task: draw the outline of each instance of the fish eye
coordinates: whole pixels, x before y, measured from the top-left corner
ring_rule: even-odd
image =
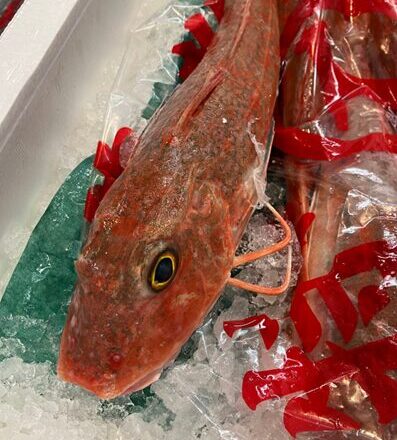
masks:
[[[164,289],[170,284],[174,277],[177,269],[177,258],[176,254],[172,251],[167,250],[158,256],[149,275],[149,283],[151,288],[156,291],[160,291]]]

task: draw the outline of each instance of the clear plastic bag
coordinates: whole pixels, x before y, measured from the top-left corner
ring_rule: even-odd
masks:
[[[4,420],[9,437],[34,407],[39,421],[30,427],[33,438],[63,433],[69,438],[174,439],[189,438],[255,440],[370,438],[388,440],[396,438],[397,394],[394,372],[397,368],[395,307],[397,258],[397,226],[395,81],[394,65],[396,9],[391,2],[294,2],[280,4],[281,47],[284,59],[279,106],[276,116],[276,144],[285,154],[276,151],[270,161],[266,190],[269,199],[295,226],[291,289],[280,297],[269,298],[227,287],[202,325],[183,348],[180,356],[149,389],[105,403],[81,390],[55,379],[51,363],[27,365],[30,346],[14,339],[1,339],[2,349],[10,359],[3,361],[0,393],[6,405],[14,409],[15,417]],[[86,219],[90,221],[102,197],[120,173],[152,113],[180,82],[180,63],[172,48],[190,40],[184,23],[198,12],[214,31],[218,20],[214,2],[175,3],[133,37],[134,47],[128,51],[111,97],[104,135],[94,162],[97,169],[86,208]],[[283,281],[288,262],[286,250],[233,272],[241,280],[267,286],[278,285]],[[257,209],[249,223],[238,252],[243,253],[271,245],[284,235],[265,210]],[[59,335],[47,325],[43,357],[54,361]],[[140,39],[152,38],[155,57],[149,57],[138,48]],[[143,64],[139,76],[131,76],[131,63]],[[339,73],[347,71],[345,89],[340,88]],[[28,341],[31,321],[28,315],[23,337]],[[25,308],[31,310],[30,293],[27,289]],[[189,69],[197,64],[202,54],[197,52]],[[266,167],[269,157],[261,158]]]
[[[184,0],[170,3],[167,7],[142,26],[133,32],[109,99],[102,140],[98,145],[94,165],[95,171],[92,180],[92,187],[87,199],[85,218],[90,222],[105,194],[125,167],[134,148],[150,119],[172,93],[192,72],[203,58],[217,30],[224,11],[224,1],[214,0]],[[147,54],[147,41],[150,41],[151,56]]]
[[[254,369],[245,376],[243,386],[245,401],[253,408],[284,401],[283,418],[285,429],[294,437],[305,439],[373,438],[385,440],[394,439],[396,435],[397,384],[394,371],[397,367],[396,336],[397,203],[396,158],[397,137],[396,110],[395,37],[397,28],[397,8],[392,2],[332,2],[302,2],[283,3],[280,15],[284,29],[281,39],[281,50],[284,58],[276,130],[275,145],[287,154],[273,171],[286,177],[287,198],[286,207],[289,218],[294,224],[301,244],[303,263],[297,287],[293,293],[287,320],[292,325],[289,341],[275,342],[276,351],[284,350],[284,360],[276,367],[269,364],[263,372]]]

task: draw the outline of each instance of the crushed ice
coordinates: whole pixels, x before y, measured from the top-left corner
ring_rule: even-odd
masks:
[[[231,339],[223,332],[223,322],[264,313],[281,319],[286,315],[287,303],[281,299],[271,305],[266,298],[227,288],[204,324],[193,336],[183,354],[152,388],[143,405],[137,404],[135,397],[124,397],[111,402],[104,402],[75,386],[61,382],[57,379],[52,364],[25,364],[17,355],[25,350],[19,340],[13,338],[0,340],[0,354],[10,357],[0,363],[0,438],[39,440],[51,438],[72,440],[76,439],[93,440],[140,440],[183,439],[190,432],[190,438],[202,439],[259,440],[273,439],[275,434],[282,440],[282,402],[263,405],[254,412],[248,409],[241,397],[241,385],[244,374],[251,369],[258,370],[278,367],[285,353],[266,352],[258,332],[249,329]],[[236,275],[250,281],[277,285],[284,276],[286,261],[285,253],[280,253],[244,268]],[[280,239],[279,227],[270,224],[264,212],[258,211],[254,216],[243,239],[240,251],[252,250]],[[296,281],[298,267],[295,267],[293,279]]]

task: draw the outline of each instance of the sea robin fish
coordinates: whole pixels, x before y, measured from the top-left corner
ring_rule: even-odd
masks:
[[[141,389],[157,380],[162,370],[175,359],[183,345],[200,325],[219,297],[225,285],[229,283],[260,293],[277,294],[285,290],[289,281],[288,274],[284,285],[274,289],[251,285],[229,278],[232,268],[286,247],[291,239],[288,227],[278,216],[286,232],[284,240],[268,249],[235,258],[235,253],[246,226],[258,201],[257,180],[265,177],[269,148],[267,141],[270,130],[278,80],[279,66],[278,28],[276,0],[227,0],[225,7],[225,15],[217,35],[204,58],[192,75],[179,87],[152,119],[132,154],[125,170],[106,195],[97,212],[81,255],[76,264],[78,281],[70,307],[61,343],[58,373],[62,379],[80,385],[102,398],[111,398]]]

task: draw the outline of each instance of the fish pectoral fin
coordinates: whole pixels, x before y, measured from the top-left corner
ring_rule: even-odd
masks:
[[[278,295],[284,293],[287,289],[290,283],[292,268],[292,248],[290,244],[292,236],[291,228],[281,215],[268,203],[266,203],[267,208],[272,212],[283,228],[285,236],[280,242],[262,249],[249,253],[234,258],[233,268],[234,268],[244,265],[280,251],[289,246],[288,255],[288,262],[286,276],[282,285],[274,288],[256,285],[234,278],[229,278],[227,283],[236,287],[259,294],[272,295]]]
[[[191,119],[195,115],[203,108],[205,104],[211,96],[214,91],[223,80],[225,76],[225,71],[222,67],[213,72],[205,82],[203,86],[193,98],[182,114],[180,118],[176,127],[176,131],[182,130]]]

